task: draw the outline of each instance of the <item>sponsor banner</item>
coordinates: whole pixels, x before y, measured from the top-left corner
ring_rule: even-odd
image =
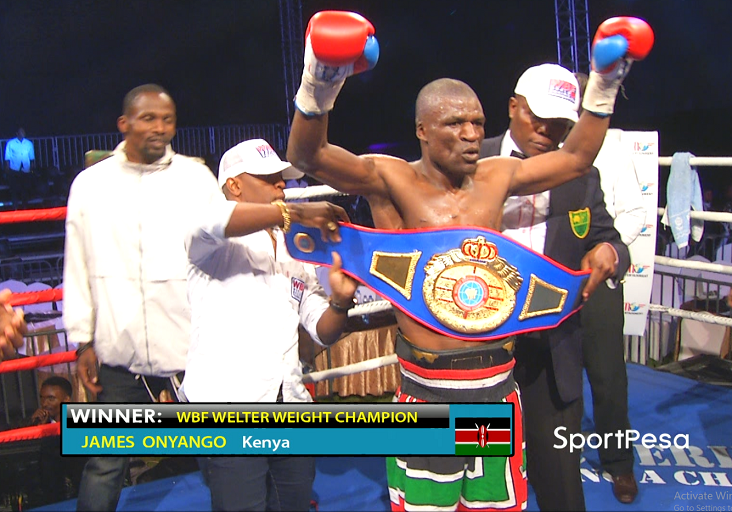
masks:
[[[632,158],[646,211],[646,221],[639,235],[629,247],[631,265],[626,275],[624,287],[625,312],[624,335],[645,335],[646,321],[652,288],[657,225],[658,186],[659,182],[658,161],[658,132],[623,131],[621,137],[621,144]]]
[[[479,449],[482,456],[500,455],[504,456],[513,454],[514,409],[511,403],[479,404],[322,404],[318,403],[262,404],[160,403],[154,404],[62,404],[61,455],[114,456],[140,456],[287,455],[455,455],[460,450]]]

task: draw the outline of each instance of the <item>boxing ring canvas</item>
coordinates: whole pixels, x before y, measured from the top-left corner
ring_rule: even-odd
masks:
[[[689,434],[689,448],[645,449],[638,440],[634,443],[636,459],[634,470],[638,479],[640,491],[634,504],[622,505],[613,498],[610,480],[597,473],[599,463],[596,449],[585,449],[582,470],[587,510],[653,511],[658,510],[728,510],[732,505],[732,388],[709,385],[635,364],[628,364],[630,421],[633,428],[643,434]],[[313,498],[318,502],[318,511],[389,511],[384,459],[377,457],[334,457],[318,459]],[[124,488],[118,509],[122,511],[193,511],[210,510],[209,494],[198,472]],[[74,511],[76,504],[75,499],[36,509],[46,511]],[[591,430],[591,400],[589,387],[585,381],[586,413],[582,430]],[[528,510],[539,510],[530,490]]]

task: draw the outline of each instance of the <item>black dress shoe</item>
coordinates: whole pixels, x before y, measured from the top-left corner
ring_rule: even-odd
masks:
[[[633,473],[623,474],[625,475],[612,476],[613,484],[613,492],[617,500],[622,503],[629,504],[633,502],[638,493],[637,483]]]

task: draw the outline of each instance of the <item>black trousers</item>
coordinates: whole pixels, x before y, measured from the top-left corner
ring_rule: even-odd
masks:
[[[564,428],[558,432],[567,440],[572,433],[580,434],[583,409],[582,397],[568,404],[562,401],[557,390],[551,354],[548,341],[520,336],[514,354],[516,361],[514,376],[519,385],[524,415],[528,480],[534,490],[540,510],[544,511],[585,510],[584,496],[580,473],[580,460],[581,452],[577,450],[570,452],[569,445],[564,448],[554,448],[562,443],[555,433],[556,428]]]
[[[628,414],[628,385],[623,343],[624,314],[623,309],[624,302],[622,284],[614,290],[601,283],[581,311],[581,319],[583,335],[583,360],[592,392],[594,431],[605,439],[605,433],[613,433],[630,429]],[[619,448],[617,442],[610,442],[606,448],[602,443],[598,451],[603,468],[613,476],[631,473],[633,469],[634,455],[632,446],[626,448],[624,441]]]
[[[34,184],[33,179],[33,175],[20,171],[7,170],[7,176],[11,199],[14,207],[24,203],[27,203],[31,197],[31,189]]]
[[[77,511],[112,511],[116,510],[122,488],[129,465],[129,457],[91,457],[85,465],[81,480],[77,502]],[[98,372],[99,382],[104,389],[98,396],[98,403],[144,403],[153,402],[141,378],[124,368],[101,365]],[[170,383],[168,378],[156,377],[146,377],[147,383],[156,398],[163,389],[169,389]]]

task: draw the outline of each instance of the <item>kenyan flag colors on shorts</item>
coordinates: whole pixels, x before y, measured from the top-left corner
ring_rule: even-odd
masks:
[[[511,426],[511,418],[507,417],[497,418],[455,418],[455,454],[462,456],[510,456],[514,454],[513,433]]]

